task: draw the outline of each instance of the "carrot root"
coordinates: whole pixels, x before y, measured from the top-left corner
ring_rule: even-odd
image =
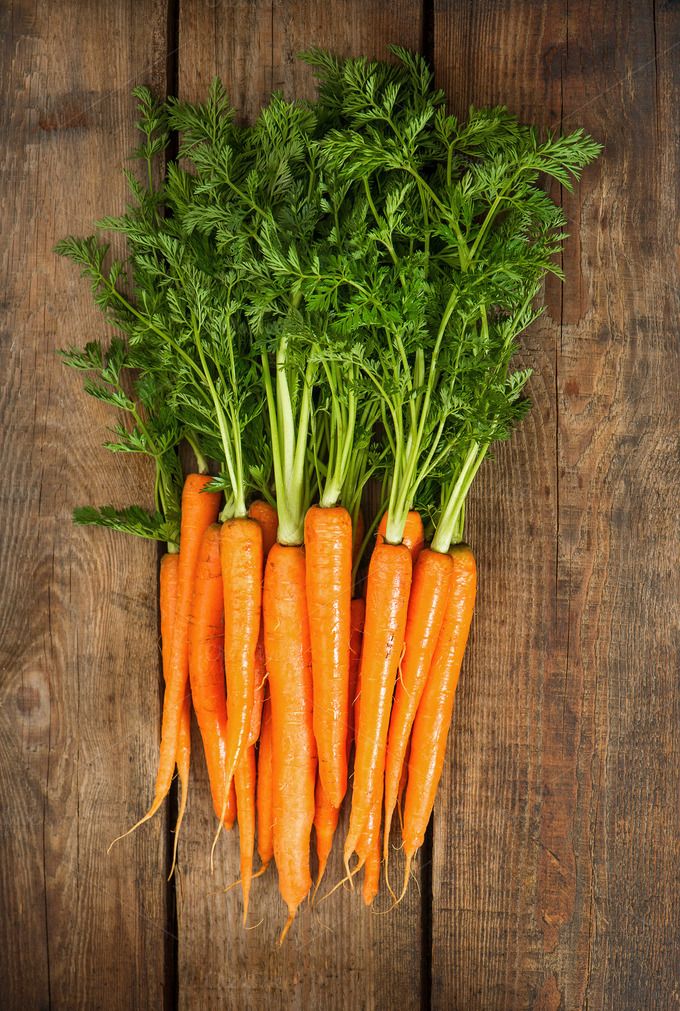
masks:
[[[306,589],[311,647],[313,687],[313,725],[318,757],[318,775],[330,804],[339,809],[347,788],[347,758],[346,747],[348,720],[351,614],[352,524],[348,511],[340,506],[329,507],[311,506],[305,516]]]
[[[402,833],[406,853],[414,853],[421,846],[433,808],[437,789],[443,768],[457,685],[473,615],[476,590],[476,568],[473,554],[466,545],[457,545],[451,552],[453,569],[446,612],[411,733],[411,747],[404,807],[404,823]]]
[[[401,777],[414,719],[437,644],[447,605],[453,563],[450,555],[425,548],[419,553],[413,572],[404,638],[404,652],[391,711],[385,763],[384,788],[385,821],[383,855],[387,877],[388,870],[390,833],[394,809],[397,804]]]
[[[303,547],[273,545],[265,569],[263,607],[265,643],[269,681],[272,725],[273,841],[281,895],[292,915],[310,890],[309,846],[315,811],[316,749],[312,724],[312,675],[305,579],[305,556]]]
[[[382,789],[389,718],[396,676],[403,644],[412,569],[411,556],[406,546],[377,543],[369,567],[363,645],[359,676],[361,697],[356,743],[353,793],[349,828],[344,848],[344,865],[349,871],[349,861],[367,821],[376,795]]]

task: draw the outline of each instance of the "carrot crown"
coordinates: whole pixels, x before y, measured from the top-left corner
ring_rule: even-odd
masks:
[[[137,89],[145,182],[128,175],[134,203],[123,215],[99,223],[127,237],[129,259],[106,266],[107,246],[99,238],[66,240],[58,249],[80,263],[105,314],[124,334],[143,381],[162,391],[166,436],[152,441],[157,462],[186,437],[202,466],[215,459],[221,468],[211,487],[225,490],[224,518],[244,515],[251,488],[271,498],[270,476],[273,472],[282,544],[302,543],[304,514],[318,486],[322,506],[342,502],[356,511],[366,477],[380,468],[388,485],[386,541],[400,544],[409,510],[426,504],[436,519],[433,547],[443,552],[462,535],[466,496],[491,443],[507,437],[529,407],[522,393],[531,371],[510,367],[520,333],[539,315],[534,303],[546,273],[561,274],[554,258],[564,244],[564,214],[537,183],[543,175],[568,188],[601,148],[581,130],[542,138],[502,108],[471,110],[465,122],[449,114],[424,58],[392,46],[393,63],[336,57],[316,49],[303,55],[320,79],[317,102],[288,102],[275,93],[251,127],[238,126],[223,86],[215,80],[204,105],[154,101],[147,89]],[[178,155],[159,182],[159,160],[167,154],[172,129],[182,136]],[[141,439],[153,412],[139,413],[131,428]],[[166,495],[165,464],[159,464],[158,496]]]

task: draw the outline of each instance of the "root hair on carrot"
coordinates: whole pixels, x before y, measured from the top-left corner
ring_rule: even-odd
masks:
[[[236,887],[242,884],[242,879],[240,878],[224,888],[220,890],[220,894],[226,894]],[[265,864],[258,869],[258,871],[252,874],[252,880],[253,880],[263,875],[267,869],[269,865]]]
[[[346,876],[338,881],[329,892],[328,892],[319,900],[319,904],[323,902],[331,896],[337,889],[346,884],[349,883],[352,891],[354,891],[353,878],[364,865],[365,860],[360,860],[357,865],[353,870],[349,869],[348,863],[345,863],[345,868],[347,872]]]

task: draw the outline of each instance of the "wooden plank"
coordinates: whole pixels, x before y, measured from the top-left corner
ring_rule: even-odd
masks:
[[[315,4],[305,0],[228,0],[217,0],[206,6],[198,0],[184,0],[180,8],[179,55],[181,97],[191,101],[203,100],[213,77],[218,74],[228,85],[233,104],[243,120],[252,120],[272,90],[282,90],[287,98],[314,96],[314,85],[311,70],[297,59],[297,53],[311,46],[326,47],[341,55],[364,55],[374,58],[386,58],[388,44],[395,43],[419,50],[422,44],[423,22],[421,4],[413,0],[400,0],[392,4],[362,3],[358,0],[343,0],[330,4]]]
[[[563,644],[565,680],[569,686],[562,719],[574,753],[574,816],[570,842],[575,864],[573,910],[558,933],[544,935],[552,950],[550,968],[566,1005],[623,1009],[679,1007],[678,974],[680,883],[677,867],[680,802],[677,731],[680,715],[677,612],[680,581],[677,568],[678,408],[680,401],[680,294],[677,271],[678,177],[680,169],[680,133],[677,110],[680,10],[652,2],[593,5],[569,3],[568,38],[563,89],[565,126],[581,123],[606,145],[600,170],[589,175],[576,200],[564,197],[576,242],[570,243],[558,375],[560,494],[559,545],[560,611],[569,633]]]
[[[2,866],[0,991],[4,1008],[125,1008],[162,1005],[165,968],[166,888],[164,880],[166,829],[164,816],[106,856],[106,845],[138,816],[147,804],[157,755],[155,727],[159,697],[154,547],[72,527],[69,514],[75,504],[136,501],[149,487],[149,468],[112,456],[101,447],[110,413],[81,392],[79,377],[60,365],[55,349],[101,334],[105,328],[76,269],[52,254],[53,242],[69,232],[87,234],[95,217],[124,207],[123,163],[133,142],[131,85],[144,81],[164,89],[166,12],[164,3],[152,0],[131,7],[67,1],[50,5],[26,2],[2,7],[3,166],[1,255],[5,282],[2,307],[0,425],[3,433],[4,471],[0,506],[4,545],[0,557],[1,614],[0,757]]]
[[[214,828],[205,775],[193,778],[189,809],[180,847],[181,886],[178,891],[180,1008],[190,1009],[202,1005],[244,1009],[311,1008],[407,1008],[419,1006],[421,986],[421,902],[415,885],[401,907],[386,917],[365,912],[359,894],[340,889],[328,901],[300,910],[297,922],[279,951],[275,943],[284,919],[284,907],[277,893],[275,873],[253,882],[249,931],[240,926],[241,901],[237,889],[225,896],[220,891],[238,878],[237,838],[224,839],[219,848],[216,872],[211,878],[208,867],[209,846]],[[252,119],[272,88],[281,88],[287,96],[313,94],[310,71],[295,62],[295,53],[311,45],[326,45],[343,54],[384,55],[386,43],[396,42],[418,48],[422,29],[420,5],[406,0],[390,5],[351,2],[330,4],[241,2],[216,4],[209,13],[197,0],[181,4],[179,81],[181,97],[200,100],[215,73],[223,77],[240,115]],[[327,876],[329,886],[341,879],[342,824]],[[377,908],[388,906],[384,896]]]
[[[607,145],[604,158],[566,205],[571,237],[565,255],[566,283],[562,303],[555,288],[548,289],[550,316],[524,340],[530,358],[541,347],[531,391],[535,404],[533,415],[484,475],[472,505],[470,534],[483,566],[475,635],[461,689],[452,752],[434,825],[433,1008],[676,1008],[680,1003],[671,965],[678,948],[678,879],[674,856],[679,823],[677,649],[671,622],[678,595],[677,569],[671,567],[678,526],[668,503],[677,498],[677,457],[671,459],[678,421],[678,302],[670,222],[677,220],[678,127],[670,101],[677,78],[678,12],[646,5],[464,4],[436,3],[435,52],[439,77],[458,109],[498,101],[541,125],[584,126]]]
[[[479,473],[471,498],[466,534],[479,560],[479,594],[473,634],[461,679],[449,753],[435,814],[433,840],[432,1008],[522,1009],[540,985],[540,934],[534,912],[539,838],[540,751],[536,728],[541,706],[541,681],[555,628],[555,555],[557,492],[556,457],[555,358],[560,328],[553,319],[545,318],[523,339],[522,363],[535,369],[529,392],[534,409],[510,442],[498,447]],[[505,104],[525,118],[547,127],[559,114],[559,85],[551,71],[561,43],[561,5],[510,3],[496,4],[435,3],[434,56],[438,82],[445,89],[454,110],[463,115],[469,105]],[[520,22],[523,44],[516,42]]]

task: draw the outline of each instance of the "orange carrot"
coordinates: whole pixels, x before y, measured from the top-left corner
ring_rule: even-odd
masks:
[[[255,747],[252,745],[247,747],[237,765],[234,775],[238,815],[240,854],[240,871],[243,900],[243,923],[245,927],[247,919],[253,864],[253,855],[255,843],[255,806],[256,770]]]
[[[266,867],[273,857],[273,824],[272,743],[271,703],[268,694],[264,700],[262,716],[257,765],[257,840],[258,852],[262,865]]]
[[[203,491],[212,478],[208,475],[189,474],[185,480],[182,496],[180,535],[180,550],[177,580],[177,599],[171,651],[163,707],[160,753],[153,801],[147,812],[125,835],[129,834],[154,815],[160,807],[170,788],[177,760],[178,744],[187,688],[189,652],[189,626],[196,566],[202,537],[206,528],[215,521],[219,509],[220,493]]]
[[[315,895],[326,868],[339,818],[340,809],[332,805],[329,800],[317,775],[315,795],[315,829],[318,870]],[[357,685],[361,648],[361,640],[365,607],[363,598],[356,598],[351,601],[351,622],[348,709],[349,716],[346,743],[346,750],[348,762],[354,738],[354,710],[357,693]]]
[[[312,657],[313,695],[313,727],[317,747],[319,777],[329,804],[339,809],[347,787],[347,742],[351,606],[352,542],[352,523],[348,511],[341,506],[327,507],[313,506],[306,513],[305,524],[306,586]]]
[[[312,722],[312,691],[311,652],[306,597],[304,547],[286,546],[277,543],[271,549],[265,570],[263,606],[265,645],[271,702],[272,727],[273,815],[274,851],[278,870],[280,892],[288,907],[289,916],[281,937],[282,941],[294,918],[298,907],[310,889],[309,846],[315,808],[316,750]]]
[[[413,727],[404,816],[403,838],[406,861],[404,892],[407,885],[412,858],[423,842],[443,767],[456,690],[473,614],[476,591],[476,568],[473,554],[467,545],[461,544],[452,549],[453,569],[446,613]]]
[[[229,786],[239,761],[248,746],[255,692],[255,657],[261,618],[261,606],[263,543],[262,530],[258,522],[248,518],[235,518],[222,523],[220,539],[220,551],[224,601],[224,660],[226,676],[228,722],[227,726],[226,781]]]
[[[364,878],[362,893],[365,905],[370,906],[378,892],[381,862],[380,841],[380,828],[382,813],[382,789],[374,798],[366,825],[357,842],[356,850],[360,866],[364,865]],[[360,638],[363,631],[364,611],[364,602],[362,598],[352,600],[353,610],[353,632],[358,629]],[[361,708],[361,697],[359,671],[357,669],[357,687],[352,708],[353,720],[353,727],[355,735],[358,727]],[[358,654],[360,660],[360,642]]]
[[[380,836],[378,831],[374,836],[375,842],[370,847],[365,857],[364,872],[364,880],[362,890],[362,894],[363,900],[366,906],[370,906],[377,895],[379,890],[380,870],[381,866],[380,845]]]
[[[188,794],[191,748],[191,716],[192,702],[190,689],[188,690],[183,705],[180,720],[176,765],[180,786],[180,797],[173,849],[173,870],[175,863],[180,829],[186,810]]]
[[[214,811],[219,819],[224,806],[226,786],[225,761],[227,742],[227,714],[224,672],[224,611],[220,553],[220,525],[214,523],[205,530],[201,543],[197,566],[192,611],[189,666],[193,701],[203,745]],[[224,827],[232,828],[235,815],[233,790],[227,796],[227,813]]]
[[[344,849],[344,863],[349,874],[349,861],[367,821],[377,793],[382,796],[386,744],[390,711],[397,670],[402,651],[412,570],[411,556],[407,546],[378,543],[373,552],[369,567],[363,644],[360,668],[361,703],[356,746],[353,793],[349,828]]]
[[[167,553],[162,557],[160,565],[160,581],[159,604],[161,624],[162,659],[163,678],[166,682],[169,667],[176,608],[179,554],[175,553]],[[177,850],[180,827],[185,813],[188,794],[188,785],[190,758],[190,732],[191,710],[190,698],[186,697],[184,704],[180,724],[177,765],[181,789],[181,794],[173,847],[173,858],[170,873],[171,877],[176,866]]]
[[[440,632],[446,608],[453,563],[450,554],[437,552],[426,548],[420,552],[414,567],[404,641],[404,654],[397,683],[390,721],[386,756],[384,790],[385,815],[383,853],[387,868],[391,822],[398,795],[399,784],[412,726]]]
[[[256,768],[255,745],[260,735],[266,669],[264,649],[263,621],[260,614],[258,638],[255,653],[253,701],[248,731],[248,745],[238,762],[234,773],[239,819],[240,857],[240,874],[244,905],[243,918],[244,926],[247,920],[250,888],[253,875],[253,855],[255,843],[256,802]],[[275,539],[278,521],[276,510],[265,501],[257,501],[250,506],[249,515],[261,528],[263,564]]]
[[[419,513],[412,509],[408,514],[404,529],[402,543],[408,548],[411,553],[413,565],[415,566],[418,556],[424,545],[424,532],[422,520]],[[387,512],[385,512],[380,521],[376,535],[376,544],[384,543],[387,524]]]
[[[315,809],[314,822],[318,867],[315,894],[323,877],[332,848],[333,839],[338,824],[340,809],[331,804],[326,794],[320,778],[317,774],[315,793]]]

